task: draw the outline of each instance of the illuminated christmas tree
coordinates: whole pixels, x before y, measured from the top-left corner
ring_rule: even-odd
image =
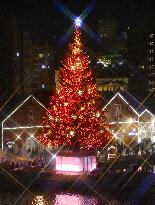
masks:
[[[107,125],[104,111],[101,108],[101,98],[97,92],[96,85],[94,81],[93,74],[89,66],[89,58],[83,50],[83,47],[80,36],[82,34],[77,26],[75,28],[73,40],[69,46],[69,51],[64,62],[60,71],[60,89],[57,89],[55,94],[51,97],[50,106],[47,112],[43,122],[43,130],[42,134],[37,139],[45,146],[49,145],[56,149],[60,146],[73,148],[77,147],[81,149],[94,149],[103,148],[108,141],[110,140],[111,136],[108,130],[108,125]]]

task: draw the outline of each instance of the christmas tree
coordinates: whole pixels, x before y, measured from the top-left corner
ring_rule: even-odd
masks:
[[[72,41],[69,46],[69,51],[64,62],[60,71],[60,89],[57,89],[54,95],[50,100],[50,106],[44,118],[42,134],[37,139],[45,146],[49,145],[55,148],[62,146],[73,148],[77,147],[81,149],[95,149],[102,148],[110,140],[111,136],[108,130],[108,125],[107,125],[104,111],[101,108],[101,97],[97,92],[96,85],[94,81],[92,70],[88,67],[90,62],[88,57],[83,50],[83,46],[81,40],[81,33],[78,27],[76,27],[74,33],[74,37]]]

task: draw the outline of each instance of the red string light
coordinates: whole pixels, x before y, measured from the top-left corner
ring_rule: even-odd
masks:
[[[57,90],[54,96],[51,97],[50,106],[48,112],[47,112],[43,122],[43,126],[42,135],[39,136],[38,139],[44,146],[50,145],[54,148],[61,146],[65,143],[65,146],[73,147],[78,146],[85,149],[97,148],[101,148],[111,139],[111,135],[107,130],[108,126],[106,122],[105,113],[100,107],[100,97],[97,92],[96,85],[93,79],[93,74],[89,66],[89,58],[82,49],[83,47],[80,36],[82,36],[78,28],[76,28],[74,34],[73,40],[69,46],[69,51],[60,71],[60,82],[61,80],[60,90]]]

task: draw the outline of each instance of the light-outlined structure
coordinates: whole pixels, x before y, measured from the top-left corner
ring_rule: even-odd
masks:
[[[42,126],[42,118],[47,110],[46,107],[31,94],[23,101],[8,115],[6,117],[2,122],[2,151],[9,150],[9,149],[13,151],[14,155],[25,155],[29,156],[35,154],[39,154],[39,151],[43,149],[42,148],[38,143],[36,140],[36,136],[41,132]]]
[[[124,142],[126,144],[130,143],[131,141],[134,142],[140,143],[140,142],[145,139],[149,139],[153,144],[155,141],[155,125],[154,127],[155,120],[155,116],[131,95],[129,93],[125,92],[118,92],[112,97],[104,107],[103,109],[107,111],[106,115],[108,123],[111,125],[111,129],[115,136],[115,140],[118,141]],[[114,134],[117,133],[116,135]]]

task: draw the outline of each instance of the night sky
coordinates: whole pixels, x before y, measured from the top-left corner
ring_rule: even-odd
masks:
[[[17,19],[19,31],[24,31],[36,34],[42,38],[39,39],[50,39],[54,38],[58,42],[70,27],[73,23],[71,19],[65,14],[63,7],[68,9],[73,14],[78,16],[91,4],[90,8],[92,8],[88,15],[85,19],[84,23],[91,29],[95,32],[97,32],[97,22],[102,19],[108,14],[112,15],[118,20],[120,31],[125,31],[128,26],[139,26],[146,27],[155,17],[155,0],[91,0],[41,0],[0,0],[0,16],[14,15]],[[9,74],[6,72],[2,76],[1,71],[1,82],[5,81],[4,84],[8,87],[8,83],[5,78]],[[1,90],[6,92],[7,88],[5,86],[1,86]],[[95,42],[95,37],[90,41]],[[86,37],[89,37],[86,32]]]
[[[86,24],[95,31],[97,30],[97,21],[103,18],[107,13],[111,13],[118,20],[121,30],[125,30],[128,25],[140,25],[138,24],[144,25],[148,23],[148,19],[152,19],[154,15],[155,11],[155,0],[96,0],[92,1],[88,0],[62,0],[58,1],[54,0],[1,0],[0,6],[1,10],[1,14],[6,14],[10,13],[16,16],[18,20],[20,27],[25,30],[33,31],[45,37],[52,35],[61,36],[68,29],[71,24],[71,19],[64,14],[61,8],[60,4],[62,4],[71,12],[76,15],[80,15],[88,5],[90,2],[93,4],[92,8],[93,8],[85,20]]]

